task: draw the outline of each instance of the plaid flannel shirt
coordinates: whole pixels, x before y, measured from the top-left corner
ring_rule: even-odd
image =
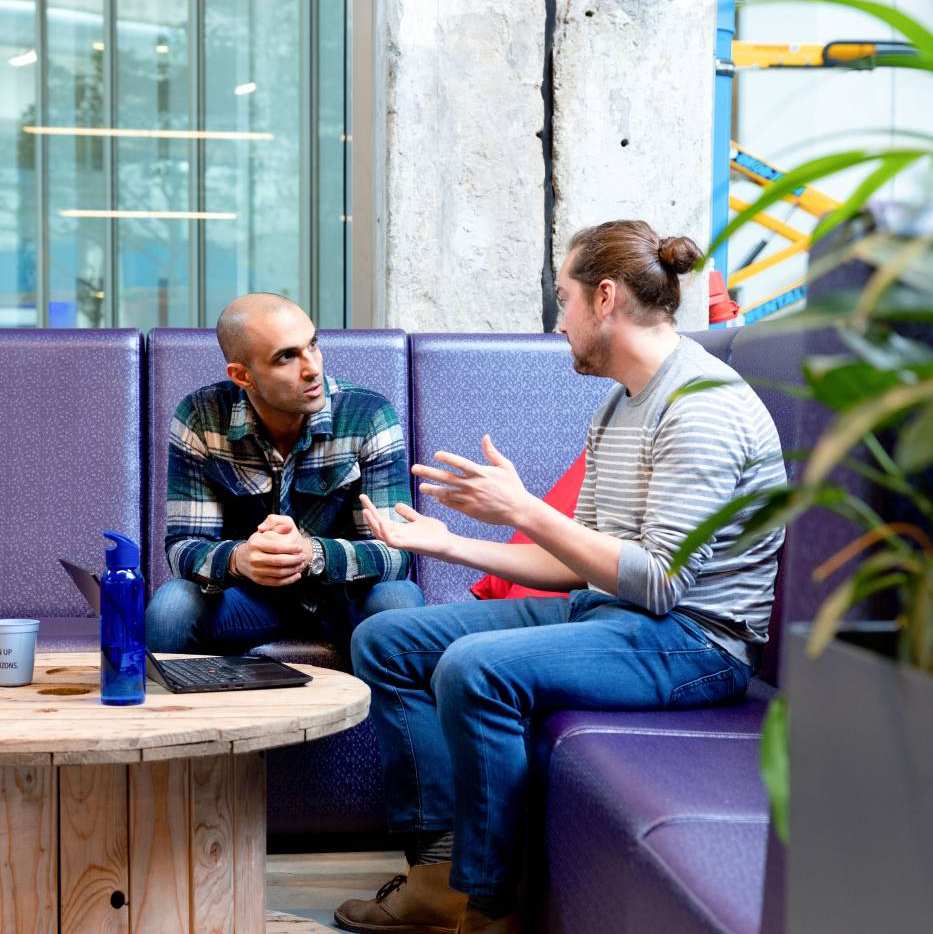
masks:
[[[374,540],[362,513],[358,495],[365,493],[384,517],[403,522],[392,507],[398,502],[410,503],[407,455],[399,421],[391,404],[378,393],[325,375],[323,409],[308,416],[302,433],[286,459],[270,443],[245,392],[228,381],[204,387],[187,396],[177,407],[170,427],[166,551],[172,574],[218,589],[234,582],[227,570],[232,549],[254,532],[261,521],[272,511],[290,515],[301,533],[318,538],[324,549],[327,567],[319,581],[332,584],[368,580],[373,583],[407,577],[411,555]],[[278,489],[278,503],[271,502]]]

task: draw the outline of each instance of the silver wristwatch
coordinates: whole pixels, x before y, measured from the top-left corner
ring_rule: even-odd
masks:
[[[313,537],[309,539],[312,550],[312,554],[310,559],[303,570],[302,576],[306,578],[311,577],[319,577],[324,571],[326,566],[325,551],[319,539]]]

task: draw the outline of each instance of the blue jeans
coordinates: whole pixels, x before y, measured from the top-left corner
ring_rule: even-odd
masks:
[[[424,598],[420,588],[411,581],[402,580],[378,583],[367,589],[329,588],[330,593],[322,600],[320,614],[312,614],[303,608],[294,589],[263,587],[248,581],[214,594],[204,594],[197,583],[177,578],[164,583],[152,597],[145,614],[147,646],[151,651],[236,654],[280,638],[321,638],[346,643],[353,628],[370,615],[387,610],[424,606]]]
[[[372,717],[383,755],[390,829],[394,831],[455,831],[451,885],[474,896],[504,896],[514,891],[520,866],[528,781],[526,734],[531,718],[558,709],[622,710],[690,707],[724,702],[744,695],[752,669],[712,643],[699,625],[677,612],[658,617],[602,593],[575,590],[569,597],[480,602],[389,611],[369,618],[356,629],[350,643],[355,673],[372,687]]]

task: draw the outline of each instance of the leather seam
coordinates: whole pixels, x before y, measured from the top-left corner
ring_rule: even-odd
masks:
[[[581,735],[632,735],[665,736],[692,738],[731,739],[742,740],[759,740],[762,732],[746,733],[730,731],[668,730],[646,727],[579,727],[561,735],[554,744],[552,748],[552,756],[565,741]]]
[[[706,824],[762,824],[767,826],[769,822],[769,817],[704,815],[691,815],[659,818],[638,833],[638,841],[647,843],[647,837],[655,831],[664,827],[674,825],[682,825],[691,823]]]

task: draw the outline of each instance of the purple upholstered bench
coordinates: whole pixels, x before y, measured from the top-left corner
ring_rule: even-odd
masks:
[[[811,617],[821,592],[810,580],[811,568],[851,537],[848,525],[828,514],[800,519],[788,532],[778,577],[769,651],[749,696],[739,704],[706,710],[647,713],[552,712],[534,725],[534,768],[541,793],[531,830],[543,833],[544,864],[534,882],[547,895],[538,930],[579,934],[650,930],[755,932],[762,920],[762,891],[774,865],[766,866],[767,808],[757,766],[761,717],[778,678],[778,649],[784,624]],[[97,645],[97,626],[56,560],[60,555],[93,567],[101,563],[100,529],[116,527],[145,540],[147,580],[153,588],[167,577],[163,548],[167,432],[172,411],[185,392],[225,375],[212,332],[157,329],[150,334],[146,356],[136,331],[0,331],[0,591],[0,614],[41,616],[43,649],[86,650]],[[574,374],[565,340],[551,335],[436,335],[383,332],[324,332],[322,340],[328,371],[379,389],[396,405],[416,460],[429,461],[441,447],[476,457],[485,431],[515,463],[530,490],[542,495],[582,449],[587,423],[610,385]],[[316,834],[378,834],[384,825],[382,788],[375,738],[367,724],[314,745],[269,753],[270,843],[283,848],[307,849]],[[802,357],[838,350],[832,333],[760,337],[751,330],[701,333],[696,338],[751,379],[798,382]],[[758,390],[775,419],[786,451],[809,447],[827,418],[822,411],[760,384]],[[431,603],[468,599],[475,571],[418,559],[415,571]],[[264,647],[282,658],[341,667],[348,663],[337,647],[309,640]],[[504,539],[509,533],[444,512],[454,531]],[[415,500],[429,515],[442,512],[433,502]]]

